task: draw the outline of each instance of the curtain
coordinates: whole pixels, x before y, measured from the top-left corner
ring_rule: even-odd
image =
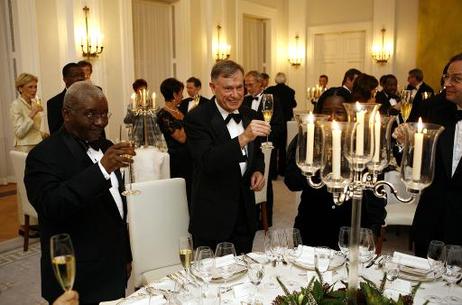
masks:
[[[173,76],[172,69],[172,44],[172,7],[168,4],[146,0],[133,0],[133,27],[134,47],[135,79],[142,78],[148,82],[148,88],[151,92],[155,91],[157,95],[156,101],[160,107],[164,102],[158,103],[163,100],[160,92],[160,83],[165,79]]]
[[[244,15],[243,24],[243,66],[245,71],[256,70],[260,72],[264,72],[265,56],[265,27],[264,20],[250,17]]]

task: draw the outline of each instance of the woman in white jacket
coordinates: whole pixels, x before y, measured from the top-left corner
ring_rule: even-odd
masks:
[[[21,73],[16,80],[16,88],[20,94],[17,99],[13,101],[10,110],[10,115],[12,123],[14,135],[14,139],[13,144],[16,150],[28,152],[37,144],[42,141],[42,137],[43,135],[41,131],[42,117],[42,113],[43,109],[40,103],[36,98],[38,78],[36,76],[26,73]]]

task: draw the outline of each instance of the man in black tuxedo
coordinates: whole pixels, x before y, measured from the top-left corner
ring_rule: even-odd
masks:
[[[419,118],[424,115],[424,107],[425,109],[423,94],[425,92],[430,96],[434,95],[434,90],[427,84],[423,81],[424,77],[422,70],[416,68],[409,71],[408,74],[408,81],[407,90],[412,90],[412,95],[413,99],[412,104],[412,109],[407,122],[417,122]]]
[[[42,296],[51,303],[63,292],[55,277],[52,268],[50,254],[50,237],[56,234],[68,233],[73,241],[76,263],[76,275],[74,289],[80,294],[80,304],[97,304],[102,301],[117,299],[124,296],[126,285],[131,269],[131,254],[126,220],[127,216],[126,200],[119,192],[124,188],[119,169],[131,162],[134,151],[127,142],[114,145],[101,136],[110,116],[107,101],[102,91],[90,83],[81,81],[75,83],[68,88],[64,99],[63,112],[64,124],[62,128],[34,148],[27,156],[24,182],[29,200],[37,212],[39,220],[41,245],[41,272]]]
[[[66,87],[63,91],[47,101],[47,117],[50,134],[57,132],[61,127],[63,123],[62,111],[64,98],[66,91],[74,82],[81,81],[85,79],[84,73],[80,66],[76,63],[69,63],[64,66],[62,70],[63,80],[66,86]]]
[[[282,125],[281,140],[281,144],[278,148],[278,165],[277,167],[279,175],[283,176],[285,171],[286,157],[287,129],[287,122],[293,119],[293,110],[297,105],[295,98],[295,92],[293,89],[286,85],[286,75],[281,72],[276,74],[275,81],[277,85],[266,88],[265,92],[272,94],[279,102],[282,112],[283,121]]]
[[[194,77],[191,77],[187,80],[186,85],[187,92],[189,96],[189,97],[185,99],[184,98],[178,107],[178,109],[185,115],[191,110],[197,106],[201,105],[205,103],[210,101],[206,98],[200,95],[199,92],[201,89],[201,82],[198,78]]]
[[[256,214],[254,192],[262,189],[264,185],[264,162],[257,138],[265,136],[271,131],[268,123],[257,119],[258,113],[245,107],[241,107],[244,93],[244,83],[243,68],[235,62],[227,60],[217,62],[212,69],[210,86],[215,96],[210,103],[206,103],[190,112],[185,118],[185,125],[188,148],[194,160],[190,227],[195,247],[203,245],[215,248],[217,243],[225,241],[233,242],[238,254],[251,251],[254,236],[256,229]]]
[[[351,68],[345,72],[341,87],[339,87],[339,93],[337,94],[347,98],[347,101],[350,101],[352,97],[351,93],[352,93],[353,84],[356,79],[361,73],[362,72],[355,68]],[[322,95],[319,97],[318,101],[314,107],[315,107],[315,112],[320,112],[320,111],[319,107],[323,105],[324,101],[328,96],[326,95],[326,91],[324,91]]]
[[[428,246],[431,240],[441,240],[448,244],[455,244],[462,245],[462,232],[460,228],[460,222],[462,218],[462,165],[460,161],[462,152],[462,52],[451,59],[447,73],[444,77],[444,84],[446,88],[446,99],[456,105],[457,110],[453,108],[452,117],[447,123],[443,132],[438,140],[435,158],[435,170],[433,182],[428,188],[424,190],[417,208],[413,223],[412,232],[415,244],[415,253],[419,256],[426,257]],[[444,119],[448,117],[448,106],[442,106],[446,111],[440,112]],[[441,121],[434,114],[433,121]]]
[[[399,115],[400,103],[399,105],[400,99],[397,93],[397,83],[398,85],[397,78],[392,74],[388,74],[382,77],[381,76],[383,89],[377,93],[375,97],[377,103],[382,104],[379,110],[381,114],[388,115]]]

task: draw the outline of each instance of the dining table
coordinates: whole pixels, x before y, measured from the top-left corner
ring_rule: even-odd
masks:
[[[286,260],[277,261],[268,259],[268,255],[260,252],[255,252],[235,258],[235,263],[238,267],[235,273],[225,283],[223,277],[212,278],[211,282],[206,285],[194,268],[193,263],[189,274],[185,272],[181,265],[177,265],[177,271],[163,278],[151,282],[123,299],[99,303],[103,305],[149,305],[172,304],[192,305],[211,304],[248,305],[271,304],[278,295],[285,295],[279,281],[283,283],[289,291],[300,291],[300,287],[306,287],[313,278],[319,279],[318,274],[309,263],[297,260],[290,262]],[[435,273],[435,277],[423,281],[418,289],[414,299],[414,305],[422,305],[432,296],[437,296],[443,299],[450,294],[462,298],[462,287],[458,284],[450,290],[446,282],[442,280],[441,275]],[[395,279],[387,280],[383,292],[385,296],[397,300],[400,295],[408,295],[419,282],[404,272],[406,265],[398,264],[399,276]],[[335,259],[331,258],[329,268],[321,273],[324,283],[332,284],[334,289],[344,288],[347,281],[347,272],[346,261],[340,252],[334,251]],[[379,287],[384,277],[385,267],[381,262],[384,257],[376,256],[374,260],[361,267],[361,281],[370,281]],[[247,273],[247,265],[257,263],[264,265],[264,273],[261,283],[256,286],[251,283]],[[415,260],[421,264],[424,259],[398,253],[408,260]],[[431,302],[427,304],[447,304]],[[395,260],[395,255],[390,256]]]

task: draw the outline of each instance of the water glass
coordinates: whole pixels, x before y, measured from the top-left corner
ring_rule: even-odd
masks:
[[[449,285],[449,290],[447,296],[443,300],[448,304],[462,304],[462,298],[453,294],[453,287],[456,282],[462,277],[462,246],[456,245],[445,245],[445,269],[443,273],[443,278]]]
[[[221,275],[224,281],[224,285],[220,290],[220,298],[225,305],[231,302],[231,301],[227,299],[222,299],[222,294],[228,290],[227,284],[227,280],[232,276],[234,272],[233,273],[235,263],[234,262],[236,255],[234,244],[229,242],[223,242],[218,244],[215,253],[215,258],[223,257],[230,255],[233,257],[233,263],[229,264],[225,264],[221,266],[216,265],[217,260],[215,259],[215,268],[217,272]]]
[[[252,263],[248,265],[248,275],[250,282],[254,285],[255,289],[253,297],[252,304],[257,304],[262,303],[258,298],[258,285],[262,282],[264,275],[264,267],[262,264],[256,263]]]
[[[383,261],[383,265],[387,274],[387,280],[392,281],[394,281],[399,275],[399,263],[394,260],[393,261],[393,257],[389,255],[385,255],[382,260]]]
[[[215,268],[214,254],[210,247],[203,247],[202,249],[196,250],[195,269],[199,277],[203,280],[204,284],[201,288],[202,290],[201,297],[207,298],[209,284],[212,279]]]

